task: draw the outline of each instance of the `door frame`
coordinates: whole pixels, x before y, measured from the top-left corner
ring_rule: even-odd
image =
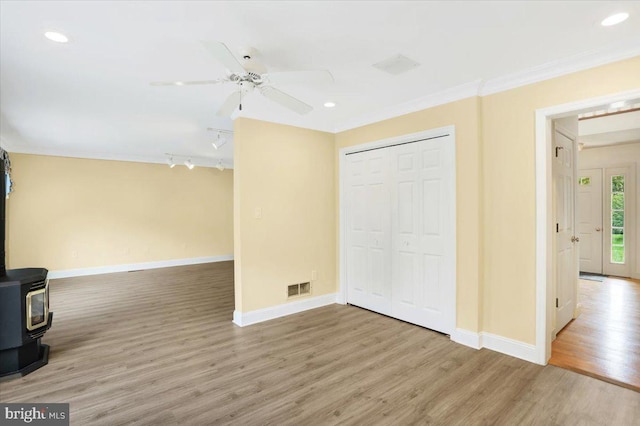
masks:
[[[363,150],[381,148],[422,139],[431,138],[448,135],[452,138],[453,167],[452,180],[447,187],[454,192],[451,209],[455,225],[451,233],[451,239],[453,259],[453,267],[451,272],[454,285],[450,291],[454,294],[449,294],[449,300],[453,300],[452,311],[450,315],[452,334],[456,327],[457,319],[457,245],[456,236],[457,220],[456,207],[457,197],[456,174],[456,137],[454,124],[442,127],[364,143],[339,149],[339,216],[338,220],[339,238],[339,286],[336,299],[337,304],[348,304],[347,295],[346,252],[346,234],[347,230],[346,217],[346,194],[347,190],[346,185],[347,176],[345,172],[346,164],[346,155]]]
[[[618,101],[625,101],[640,98],[640,89],[634,89],[629,91],[621,92],[538,109],[535,112],[535,148],[536,220],[536,327],[535,362],[545,366],[551,355],[551,347],[553,328],[553,318],[556,303],[552,300],[554,280],[552,274],[555,265],[553,249],[552,174],[552,120],[577,114]]]

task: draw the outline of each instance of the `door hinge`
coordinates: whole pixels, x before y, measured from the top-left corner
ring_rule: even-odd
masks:
[[[556,299],[556,308],[560,307],[559,306],[559,301],[557,297]]]
[[[556,231],[558,234],[559,230],[559,223],[556,223]]]

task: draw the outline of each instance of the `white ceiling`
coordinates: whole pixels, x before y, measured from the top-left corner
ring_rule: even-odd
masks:
[[[591,147],[611,145],[640,141],[640,110],[625,112],[608,115],[597,116],[579,121],[579,140],[587,148]]]
[[[329,69],[336,83],[325,86],[278,85],[280,89],[312,105],[316,109],[303,117],[257,96],[246,100],[242,115],[265,120],[330,131],[345,129],[459,96],[498,90],[535,79],[532,69],[546,76],[640,54],[640,2],[591,1],[517,2],[443,2],[357,1],[351,2],[238,2],[138,1],[86,2],[74,1],[16,2],[0,1],[0,133],[2,144],[8,151],[163,162],[165,152],[194,157],[195,164],[211,164],[219,157],[231,162],[232,143],[216,152],[210,145],[212,136],[207,127],[232,129],[232,120],[217,118],[214,113],[234,87],[223,85],[207,86],[151,87],[151,81],[208,80],[223,77],[226,71],[201,47],[200,40],[222,41],[235,53],[243,46],[255,46],[270,71]],[[399,53],[422,64],[418,67],[395,77],[371,66]],[[619,26],[605,28],[598,24],[605,17],[617,11],[630,12],[630,18]],[[47,29],[62,32],[71,39],[67,44],[56,44],[42,37]],[[334,109],[325,109],[322,105],[327,99],[338,103]]]

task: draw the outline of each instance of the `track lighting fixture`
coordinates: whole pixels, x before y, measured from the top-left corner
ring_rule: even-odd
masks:
[[[216,167],[219,171],[223,171],[225,168],[222,162],[222,160],[219,160]]]
[[[228,142],[227,137],[220,132],[218,132],[216,140],[212,142],[212,146],[217,150]]]
[[[174,168],[176,165],[174,161],[173,162],[173,157],[169,157],[167,160],[167,162],[170,168]]]
[[[194,168],[194,165],[191,161],[191,159],[189,159],[184,162],[184,163],[187,168],[191,170]]]

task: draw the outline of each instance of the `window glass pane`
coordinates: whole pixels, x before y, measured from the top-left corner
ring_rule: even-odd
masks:
[[[611,181],[612,179],[612,192],[624,192],[624,176],[620,175],[618,176],[612,176]]]
[[[590,185],[590,177],[580,177],[578,182],[580,186],[581,185]]]
[[[612,246],[612,262],[615,263],[624,263],[624,246]]]
[[[624,175],[611,176],[611,263],[625,263],[624,229],[624,182]]]
[[[616,193],[612,194],[612,209],[617,210],[624,210],[624,193]]]
[[[624,227],[624,211],[612,211],[612,226],[617,227]]]

